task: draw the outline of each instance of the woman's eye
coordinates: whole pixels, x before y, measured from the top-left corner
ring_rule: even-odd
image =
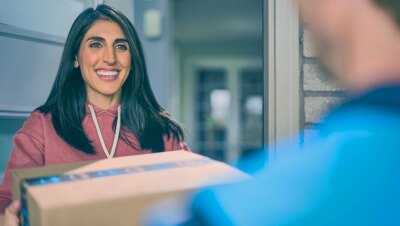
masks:
[[[92,43],[88,46],[91,48],[98,48],[102,47],[102,44],[97,42],[93,42],[95,43]]]
[[[117,49],[123,50],[127,50],[128,48],[126,44],[118,44],[114,47]]]

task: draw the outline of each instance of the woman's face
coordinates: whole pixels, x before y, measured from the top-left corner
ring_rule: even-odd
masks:
[[[129,46],[124,33],[118,24],[112,21],[98,20],[90,28],[85,35],[80,45],[79,51],[74,67],[80,67],[81,73],[85,82],[88,101],[99,106],[107,106],[118,104],[120,101],[122,87],[129,74],[131,66],[131,55],[129,50]]]

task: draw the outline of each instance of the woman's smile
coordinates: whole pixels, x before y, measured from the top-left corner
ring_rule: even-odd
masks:
[[[107,69],[100,68],[102,69],[100,69],[95,70],[95,71],[101,80],[106,81],[114,81],[118,79],[119,71],[121,70],[115,69],[111,69],[113,68]]]

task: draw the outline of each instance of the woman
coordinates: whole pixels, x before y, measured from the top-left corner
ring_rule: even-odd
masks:
[[[45,104],[35,110],[14,137],[14,146],[0,190],[0,211],[2,214],[11,201],[10,169],[57,164],[87,160],[92,160],[155,152],[178,150],[189,150],[187,146],[183,141],[183,131],[181,125],[171,117],[157,102],[151,89],[144,59],[143,52],[138,36],[132,24],[123,14],[113,8],[106,5],[100,5],[95,9],[88,9],[79,15],[73,24],[66,41],[55,83]],[[10,216],[15,218],[15,211],[18,207],[18,203],[14,204],[7,209]]]

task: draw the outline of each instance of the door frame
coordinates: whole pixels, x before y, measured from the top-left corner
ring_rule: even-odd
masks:
[[[300,125],[300,43],[299,9],[294,0],[264,0],[264,80],[265,102],[264,106],[266,106],[264,117],[264,143],[268,145],[269,155],[270,160],[276,159],[280,146],[278,141],[284,137],[292,140],[300,145],[299,133]]]
[[[292,140],[300,145],[299,131],[300,129],[300,87],[301,83],[300,76],[300,27],[298,6],[295,4],[295,0],[263,0],[263,23],[264,55],[263,59],[264,81],[264,120],[263,124],[264,130],[263,134],[265,147],[268,148],[268,155],[270,160],[275,159],[280,148],[279,141],[284,137]],[[172,99],[170,108],[172,112],[184,121],[189,120],[191,116],[186,115],[183,110],[179,110],[179,95],[185,87],[180,85],[183,82],[176,78],[169,83],[173,84],[171,95]],[[170,59],[176,59],[182,57],[178,47],[171,43],[174,49],[175,55],[171,55]],[[191,70],[186,66],[177,64],[172,72],[176,72],[181,67],[187,68],[183,71],[190,74]],[[171,7],[170,12],[174,11]],[[186,103],[181,103],[185,106]]]

